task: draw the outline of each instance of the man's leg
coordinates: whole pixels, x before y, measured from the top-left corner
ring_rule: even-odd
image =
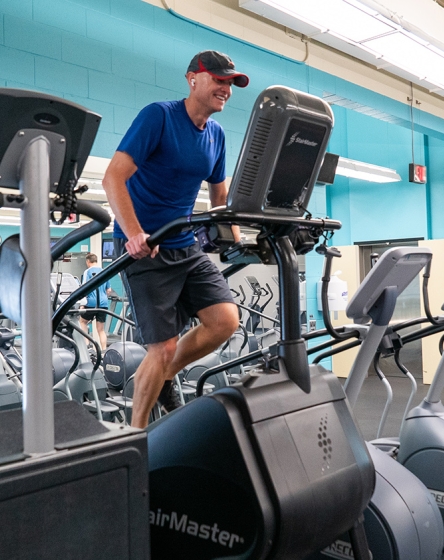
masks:
[[[79,322],[82,329],[87,333],[89,332],[88,325],[89,321],[88,321],[81,316],[79,318]]]
[[[132,426],[142,428],[147,426],[150,412],[156,402],[165,381],[170,380],[188,364],[205,356],[216,349],[231,336],[238,326],[239,320],[237,306],[232,303],[219,303],[206,308],[197,313],[200,321],[199,325],[189,331],[181,338],[176,337],[164,342],[148,345],[148,353],[136,371],[132,419]]]
[[[149,415],[157,400],[166,378],[164,373],[173,359],[176,351],[178,337],[173,338],[159,343],[149,344],[147,347],[147,354],[135,372],[133,404],[131,425],[134,427],[145,428],[148,424]]]
[[[197,327],[190,329],[184,336],[180,338],[177,344],[177,349],[173,359],[165,373],[165,379],[173,379],[176,374],[189,364],[207,355],[216,349],[230,337],[239,326],[239,318],[237,306],[233,303],[220,303],[208,307],[202,310],[197,313],[200,323]]]
[[[106,324],[97,320],[96,321],[96,327],[98,336],[100,341],[100,345],[102,350],[106,350],[107,346],[107,337],[104,326]]]

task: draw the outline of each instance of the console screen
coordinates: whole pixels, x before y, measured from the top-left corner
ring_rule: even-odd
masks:
[[[290,122],[276,164],[271,182],[266,196],[264,209],[269,208],[298,208],[299,204],[303,202],[312,177],[313,169],[327,131],[326,127],[313,123],[309,123],[293,118]]]

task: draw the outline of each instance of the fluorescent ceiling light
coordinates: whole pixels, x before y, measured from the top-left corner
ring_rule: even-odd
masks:
[[[352,4],[342,0],[321,0],[311,1],[289,0],[261,0],[272,8],[283,11],[287,16],[302,20],[316,27],[322,32],[328,32],[357,42],[391,32],[395,29],[394,25],[377,19],[378,13],[373,10],[369,10],[363,5]]]
[[[444,53],[441,55],[431,50],[426,46],[412,37],[402,33],[395,33],[366,41],[364,46],[369,48],[379,55],[382,59],[392,64],[412,73],[422,80],[427,80],[438,85],[444,85]]]
[[[369,0],[239,0],[239,5],[244,8],[308,36],[312,36],[321,42],[378,66],[378,60],[382,59],[394,73],[431,89],[435,86],[444,90],[444,46],[436,40],[428,36],[395,14],[390,13],[386,8]]]
[[[396,171],[392,169],[345,158],[339,157],[338,163],[335,174],[351,178],[355,178],[370,182],[383,183],[396,182],[401,181],[401,177]]]

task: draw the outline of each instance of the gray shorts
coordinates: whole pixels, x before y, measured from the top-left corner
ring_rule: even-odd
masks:
[[[195,244],[189,247],[178,249],[161,249],[155,258],[147,257],[138,260],[129,266],[122,275],[140,340],[147,344],[165,341],[180,334],[190,319],[201,310],[218,303],[234,302],[229,286],[219,270],[206,254],[201,251],[199,245]],[[117,257],[125,252],[126,239],[114,238],[114,249]]]

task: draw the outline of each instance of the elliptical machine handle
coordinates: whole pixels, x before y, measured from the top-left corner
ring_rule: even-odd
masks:
[[[340,257],[342,256],[339,250],[334,247],[326,247],[325,245],[321,245],[315,249],[319,254],[323,254],[325,258],[324,263],[324,270],[322,278],[322,289],[321,293],[322,299],[322,310],[324,325],[329,335],[333,338],[338,340],[350,338],[354,334],[350,333],[339,333],[333,326],[330,319],[328,296],[328,287],[331,277],[332,260],[336,257]],[[356,335],[358,338],[359,334],[356,330]]]

